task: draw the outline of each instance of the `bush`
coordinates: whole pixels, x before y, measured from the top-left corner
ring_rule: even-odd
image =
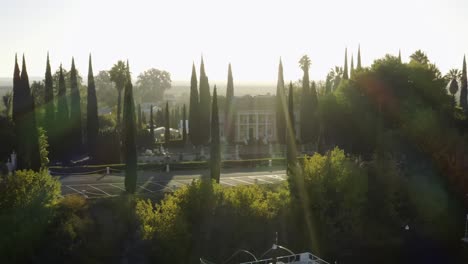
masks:
[[[256,252],[260,252],[270,245],[275,231],[279,225],[281,212],[286,211],[289,199],[287,189],[273,191],[259,186],[245,186],[233,188],[223,188],[217,184],[197,181],[188,186],[182,187],[172,195],[168,195],[160,203],[155,205],[150,201],[138,201],[136,207],[136,213],[140,223],[140,229],[144,239],[150,241],[152,255],[155,263],[195,263],[202,257],[219,262],[226,259],[239,248],[247,248]]]
[[[49,223],[54,217],[55,209],[59,201],[60,195],[60,184],[58,180],[52,177],[44,170],[40,172],[28,171],[17,171],[15,175],[7,176],[4,180],[0,182],[0,234],[0,259],[2,263],[15,263],[25,261],[25,258],[32,256],[37,246],[43,243],[43,237]]]

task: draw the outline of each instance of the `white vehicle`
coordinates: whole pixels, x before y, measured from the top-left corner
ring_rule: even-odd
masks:
[[[244,250],[239,250],[234,253],[228,260],[240,253],[245,253],[251,256],[255,260],[248,262],[243,262],[238,264],[330,264],[330,263],[308,252],[298,254],[294,254],[293,252],[286,248],[276,244],[273,244],[272,248],[263,254],[260,258],[260,260],[255,257],[251,252]],[[280,249],[285,250],[291,254],[278,257],[262,258],[267,254],[273,250],[277,250]],[[203,259],[199,259],[201,264],[214,264],[214,263],[207,261]]]
[[[239,264],[329,264],[329,263],[318,257],[310,253],[306,252],[307,253],[303,253],[278,257],[276,259],[272,258],[264,259],[256,261],[250,262],[244,262]]]

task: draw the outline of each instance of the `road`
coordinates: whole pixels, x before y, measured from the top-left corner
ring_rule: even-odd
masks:
[[[125,190],[124,183],[124,172],[112,171],[109,175],[105,174],[79,174],[57,175],[62,185],[62,195],[65,196],[74,194],[78,194],[90,199],[99,198],[112,197],[120,195]],[[166,192],[171,192],[180,187],[189,184],[194,180],[209,176],[207,170],[199,171],[158,172],[152,171],[138,171],[137,189],[136,194],[147,196],[162,194]],[[246,171],[248,170],[229,170],[227,169],[222,171],[220,182],[224,187],[232,187],[240,185],[261,184],[278,184],[286,179],[285,171],[280,169]]]

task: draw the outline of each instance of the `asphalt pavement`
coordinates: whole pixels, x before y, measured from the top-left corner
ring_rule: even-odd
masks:
[[[81,195],[89,199],[112,197],[119,196],[125,191],[123,171],[111,171],[110,174],[101,173],[87,174],[67,174],[57,175],[62,185],[62,195],[65,196],[75,194]],[[200,179],[203,177],[209,177],[209,171],[205,170],[197,171],[179,171],[171,172],[139,171],[138,174],[136,194],[145,196],[160,195],[169,192],[171,192],[184,185],[190,184],[194,180]],[[226,187],[234,187],[240,185],[263,184],[278,184],[286,179],[285,171],[280,168],[271,168],[253,169],[226,169],[221,172],[220,184]]]

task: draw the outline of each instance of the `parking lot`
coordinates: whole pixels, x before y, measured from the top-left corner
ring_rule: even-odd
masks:
[[[122,180],[109,182],[99,182],[93,181],[88,183],[72,182],[74,183],[62,182],[62,195],[65,196],[75,194],[81,195],[88,199],[102,198],[109,197],[113,197],[121,195],[125,190],[124,182],[122,177],[119,178]],[[189,184],[193,181],[199,179],[199,177],[176,177],[172,179],[164,180],[158,179],[154,177],[149,177],[144,180],[137,182],[137,189],[136,194],[143,196],[161,195],[167,192],[172,192],[178,188]],[[269,174],[267,175],[253,175],[225,176],[221,177],[220,184],[225,187],[233,187],[241,185],[266,184],[278,184],[286,179],[286,174]]]

